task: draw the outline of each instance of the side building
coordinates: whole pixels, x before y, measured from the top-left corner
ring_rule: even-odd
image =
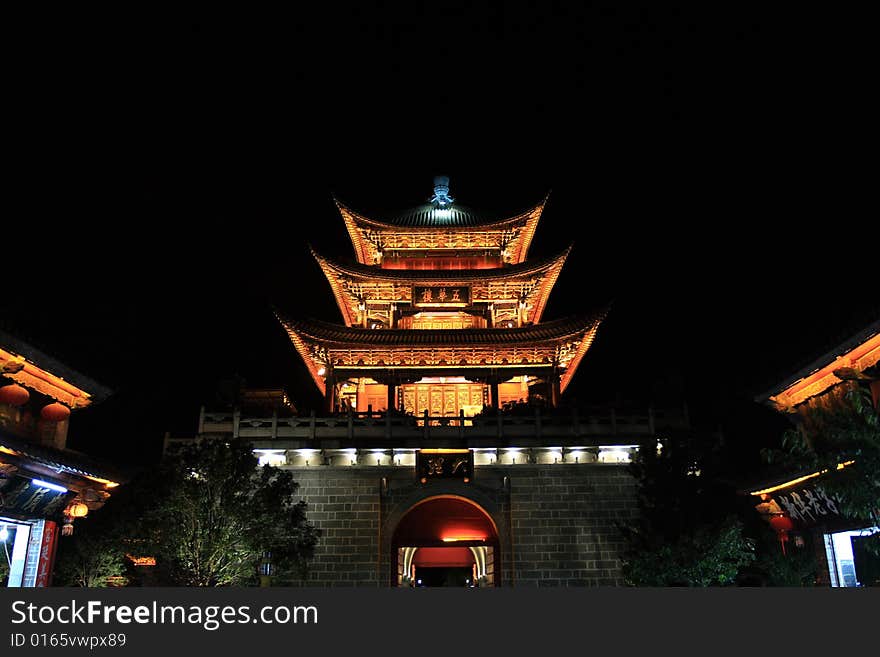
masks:
[[[865,538],[880,531],[876,524],[849,518],[839,508],[835,499],[825,493],[821,483],[827,472],[789,472],[791,473],[758,482],[743,492],[754,497],[756,509],[777,532],[784,549],[786,544],[802,545],[806,534],[810,537],[820,566],[818,584],[835,587],[880,586],[880,559],[865,548]],[[808,433],[822,428],[809,426],[811,410],[832,408],[848,391],[861,387],[869,389],[875,410],[880,410],[880,321],[875,321],[851,337],[758,397],[756,401],[766,404],[787,416],[794,426]],[[838,463],[838,469],[844,469],[852,463]],[[880,517],[879,499],[875,516]]]
[[[43,587],[50,586],[59,537],[73,533],[75,520],[101,508],[123,478],[115,468],[67,448],[67,435],[71,414],[100,401],[111,393],[107,389],[21,340],[0,330],[0,551],[1,566],[0,581],[11,587]]]

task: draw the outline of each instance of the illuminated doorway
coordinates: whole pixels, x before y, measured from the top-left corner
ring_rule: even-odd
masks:
[[[392,538],[392,546],[397,555],[397,582],[398,586],[429,587],[439,586],[482,587],[496,585],[496,564],[498,552],[498,533],[494,522],[485,510],[474,502],[458,496],[437,496],[425,500],[413,506],[400,520]]]
[[[866,543],[868,538],[880,531],[879,527],[871,527],[858,530],[838,532],[824,535],[829,574],[832,587],[869,587],[880,586],[880,559],[867,548]]]
[[[37,571],[35,565],[40,555],[40,542],[44,522],[40,520],[28,522],[0,516],[0,576],[0,586],[11,587],[35,587]]]

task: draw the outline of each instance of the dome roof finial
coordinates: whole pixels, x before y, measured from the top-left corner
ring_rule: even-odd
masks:
[[[435,176],[434,181],[434,196],[429,200],[437,207],[442,208],[452,204],[454,199],[448,195],[449,191],[449,177],[445,176]]]

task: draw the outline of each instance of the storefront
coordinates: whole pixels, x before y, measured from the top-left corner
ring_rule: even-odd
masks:
[[[804,548],[805,544],[815,550],[816,561],[819,565],[818,584],[836,587],[859,587],[880,586],[880,558],[867,548],[867,539],[880,531],[878,527],[845,517],[834,497],[826,493],[822,486],[822,473],[807,473],[784,481],[766,483],[764,487],[748,492],[759,501],[754,508],[776,532],[783,553]]]
[[[115,469],[66,447],[69,419],[72,412],[95,403],[110,393],[103,387],[18,339],[0,331],[0,585],[15,587],[50,587],[59,537],[72,534],[75,520],[101,508],[122,478]]]

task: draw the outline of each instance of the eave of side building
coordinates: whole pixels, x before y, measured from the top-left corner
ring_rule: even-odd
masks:
[[[880,362],[880,320],[878,320],[814,361],[779,384],[755,398],[759,402],[768,402],[780,411],[791,412],[800,404],[841,383],[842,377],[855,376]]]
[[[83,408],[95,402],[101,401],[110,395],[110,390],[23,341],[0,330],[0,374],[16,383],[46,395],[71,408]]]

